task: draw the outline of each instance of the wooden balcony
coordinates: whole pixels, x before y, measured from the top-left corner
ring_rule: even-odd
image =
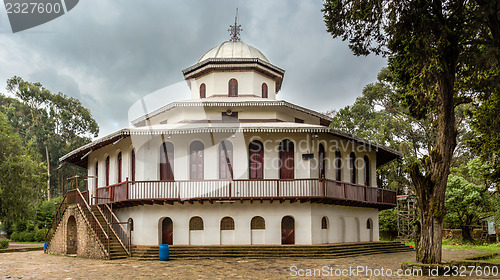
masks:
[[[247,200],[253,202],[266,200],[283,202],[287,200],[294,202],[310,202],[341,205],[385,209],[396,207],[396,192],[391,190],[324,179],[301,179],[289,180],[265,179],[263,180],[214,180],[192,181],[127,181],[104,187],[98,188],[92,203],[112,203],[115,208],[149,204],[163,204],[205,202],[233,202]]]

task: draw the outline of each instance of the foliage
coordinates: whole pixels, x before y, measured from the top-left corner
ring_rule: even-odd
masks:
[[[397,94],[391,84],[392,80],[392,74],[386,67],[379,72],[377,82],[366,86],[363,90],[362,96],[357,98],[353,105],[340,109],[333,119],[331,127],[356,136],[373,141],[403,153],[405,157],[401,160],[394,161],[378,169],[378,186],[399,190],[411,188],[411,182],[405,166],[415,161],[417,157],[430,148],[435,136],[428,122],[416,120],[403,113],[405,109],[399,102]]]
[[[60,196],[52,199],[48,201],[44,201],[40,202],[37,208],[36,214],[37,218],[36,217],[37,222],[36,226],[40,228],[44,227],[43,226],[51,224],[53,220],[55,213],[55,203],[61,203],[61,202],[63,198],[64,197]]]
[[[0,249],[7,249],[9,246],[9,240],[0,240]]]
[[[494,93],[482,98],[481,102],[476,105],[476,109],[473,110],[474,120],[472,124],[476,137],[470,140],[469,144],[481,157],[484,161],[488,163],[488,168],[484,169],[484,173],[488,179],[498,186],[500,183],[500,121],[500,91],[497,86]],[[496,187],[496,193],[500,190]],[[498,81],[496,85],[500,84]]]
[[[445,222],[448,224],[455,225],[451,228],[458,228],[462,229],[462,236],[465,241],[472,242],[472,231],[473,227],[479,225],[481,217],[488,207],[488,195],[482,187],[468,181],[465,178],[450,174],[448,178],[448,184],[446,192],[446,197],[445,204],[447,211]]]
[[[45,241],[45,231],[42,229],[37,229],[39,230],[35,231],[34,240],[32,241],[41,242]]]
[[[390,209],[384,210],[379,212],[379,230],[382,231],[389,231],[393,232],[396,231],[397,233],[397,212],[395,208]]]
[[[17,220],[26,218],[32,208],[33,203],[39,195],[46,180],[46,167],[41,161],[29,142],[26,147],[24,147],[18,134],[14,132],[4,115],[0,112],[0,213],[1,221],[11,222]]]
[[[61,194],[63,184],[62,179],[79,171],[66,166],[58,170],[59,164],[58,159],[65,154],[89,142],[92,137],[97,137],[99,129],[89,110],[83,106],[79,100],[60,93],[53,94],[39,83],[32,83],[15,76],[7,81],[7,90],[15,97],[10,97],[0,94],[0,111],[7,116],[9,121],[22,138],[25,144],[34,142],[34,148],[46,162],[46,148],[49,154],[51,188],[54,194]],[[56,193],[54,186],[60,186]],[[87,175],[80,170],[82,176]]]
[[[13,241],[19,241],[21,239],[20,232],[14,231],[16,232],[14,232],[10,235],[10,239]]]
[[[443,220],[445,215],[444,198],[454,150],[456,146],[456,130],[455,107],[480,99],[495,91],[490,85],[494,80],[493,87],[498,88],[498,67],[500,59],[500,6],[496,0],[476,1],[425,1],[413,0],[407,1],[343,0],[326,0],[323,11],[327,29],[332,35],[349,41],[349,46],[355,55],[366,55],[370,53],[389,55],[389,67],[394,76],[393,81],[401,101],[410,116],[429,123],[436,134],[428,153],[409,165],[410,175],[416,191],[419,210],[417,249],[416,260],[422,263],[439,263],[441,259],[441,241]]]

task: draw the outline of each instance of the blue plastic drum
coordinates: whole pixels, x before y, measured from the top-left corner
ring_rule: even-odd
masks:
[[[160,261],[168,261],[169,259],[169,248],[168,244],[161,244],[159,247],[159,257]]]

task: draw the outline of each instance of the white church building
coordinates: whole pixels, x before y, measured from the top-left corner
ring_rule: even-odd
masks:
[[[124,226],[133,245],[152,245],[162,244],[185,245],[318,244],[348,242],[379,241],[378,210],[396,207],[396,195],[394,191],[377,187],[376,169],[401,156],[396,151],[330,128],[331,118],[315,111],[278,99],[285,71],[272,63],[261,51],[239,40],[238,33],[233,31],[231,39],[209,50],[193,65],[182,71],[191,93],[191,99],[170,103],[131,122],[133,126],[118,131],[73,151],[61,158],[61,161],[88,169],[88,190],[85,194],[89,204],[108,204],[119,221],[129,223]]]

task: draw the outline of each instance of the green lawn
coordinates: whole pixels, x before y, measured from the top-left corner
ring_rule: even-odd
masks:
[[[495,253],[500,254],[500,243],[492,244],[484,244],[480,245],[470,244],[462,244],[458,241],[454,240],[443,240],[443,248],[467,249],[476,249],[489,253]],[[414,242],[406,242],[405,245],[415,247],[415,246]]]
[[[39,244],[43,245],[45,243],[43,242],[24,242],[14,241],[10,241],[10,243],[25,244]]]

